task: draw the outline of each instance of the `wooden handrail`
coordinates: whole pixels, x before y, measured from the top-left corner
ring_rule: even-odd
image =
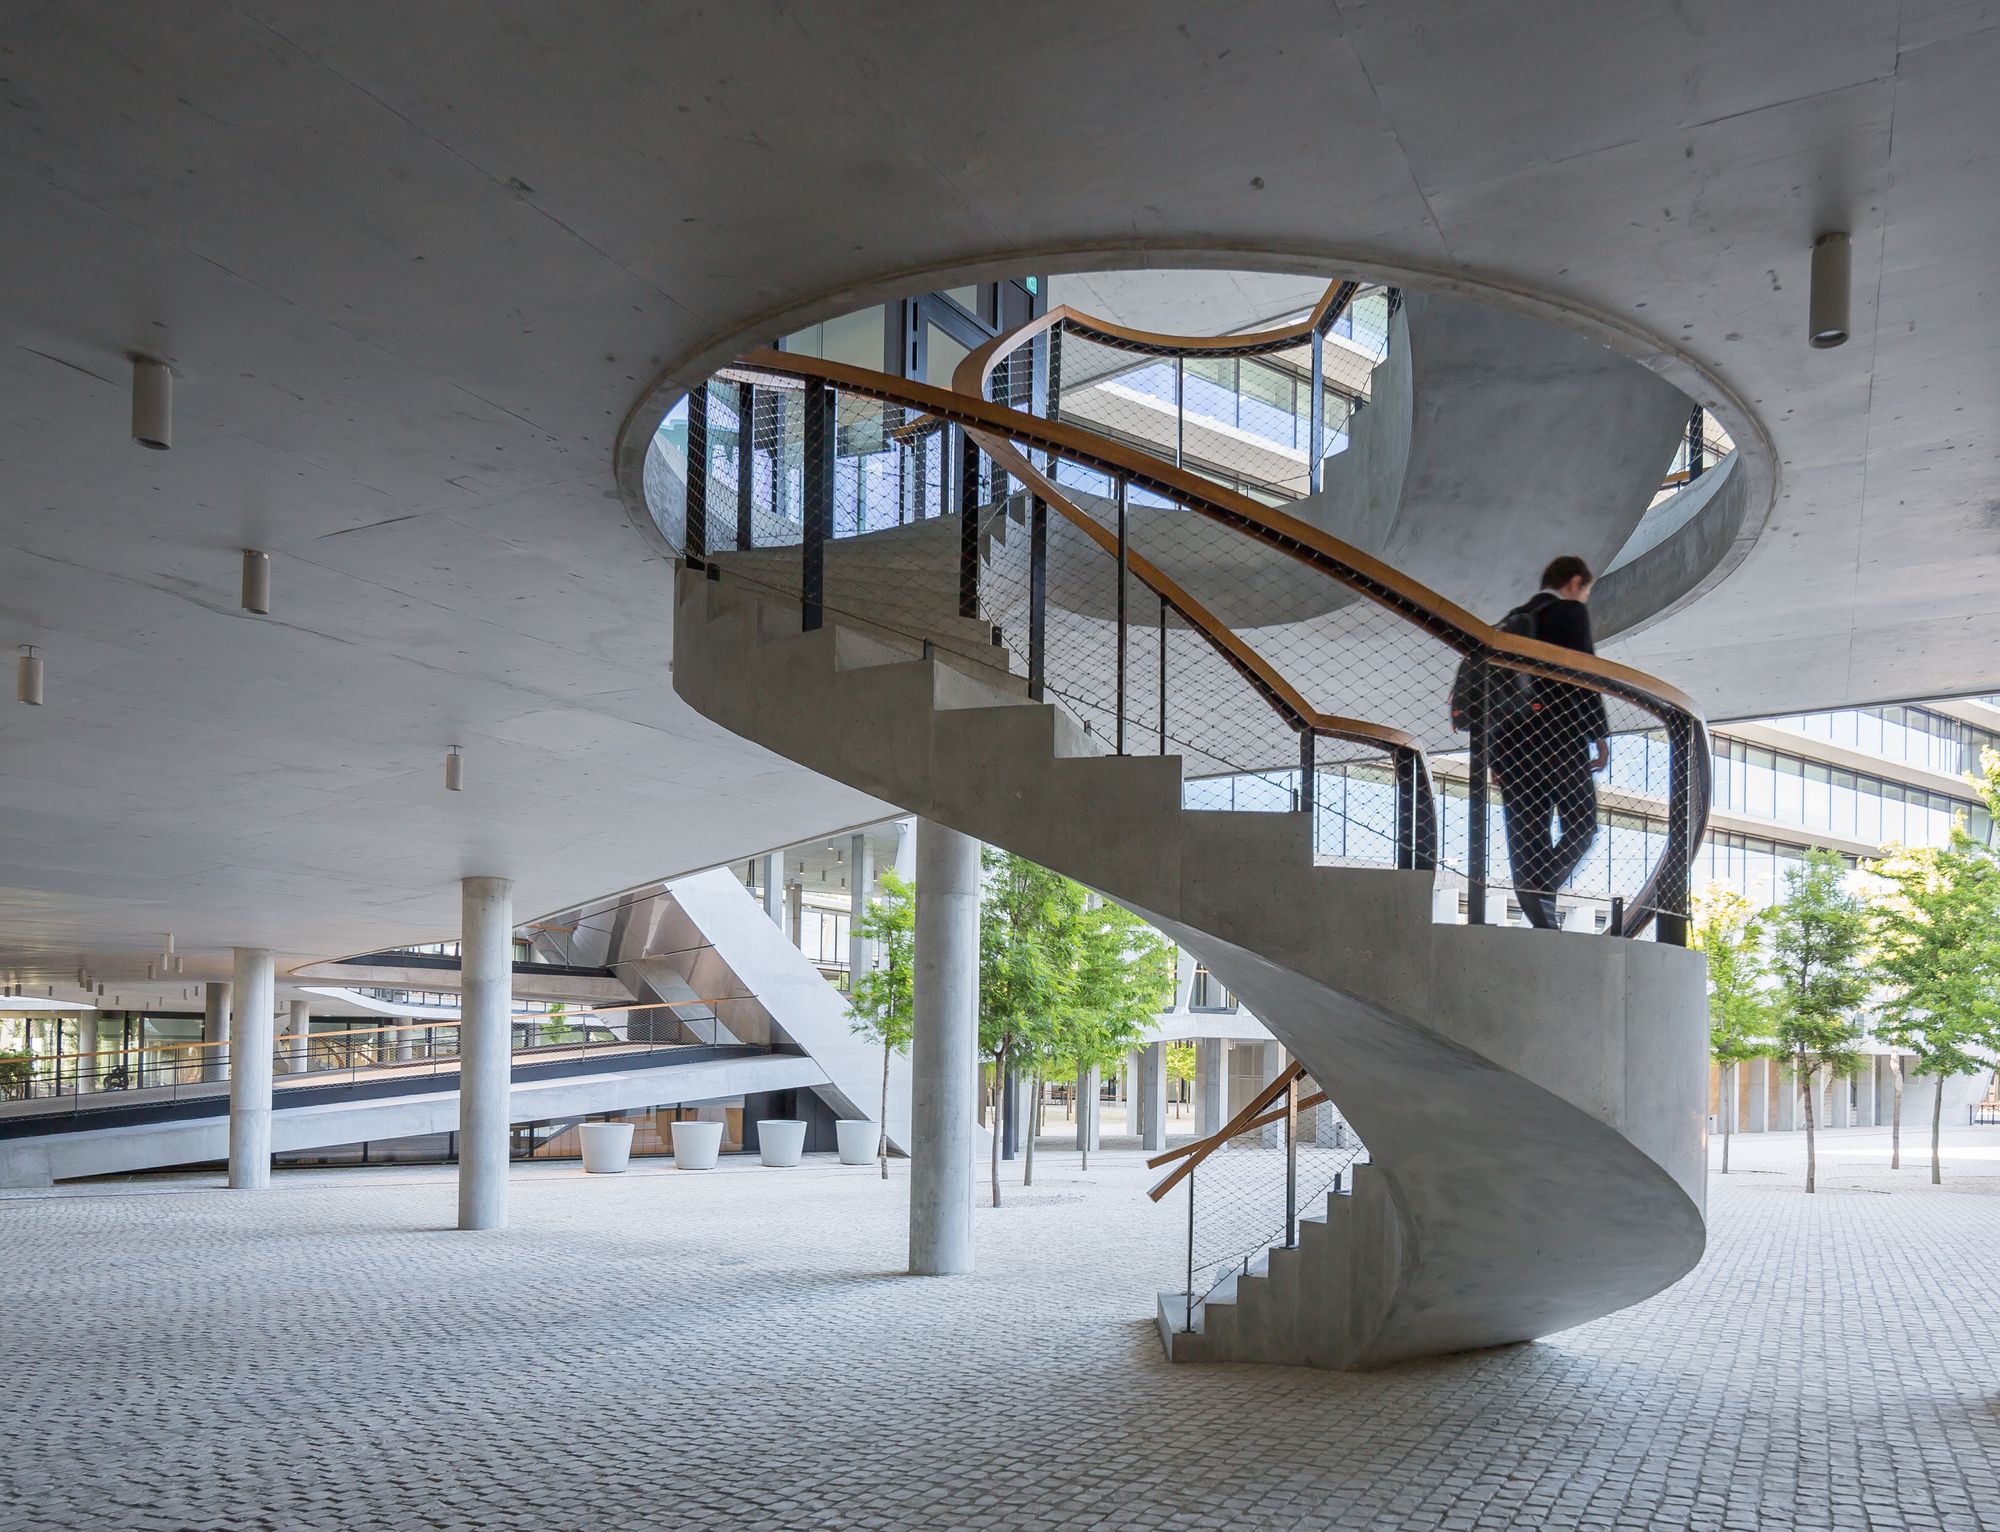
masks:
[[[1210,1141],[1207,1137],[1166,1151],[1149,1159],[1146,1163],[1149,1168],[1154,1168],[1195,1152]],[[1232,1137],[1282,1121],[1290,1109],[1282,1107],[1269,1110],[1242,1126]],[[1300,1099],[1297,1104],[1298,1110],[1303,1111],[1329,1102],[1332,1098],[1322,1089]]]
[[[1312,525],[1140,451],[1078,427],[1036,417],[971,396],[845,364],[762,348],[747,355],[736,365],[780,376],[820,380],[859,395],[928,412],[965,427],[1004,435],[1014,441],[1059,454],[1161,494],[1315,568],[1426,630],[1460,653],[1481,653],[1503,665],[1617,695],[1649,708],[1700,716],[1691,698],[1658,678],[1606,659],[1503,633],[1437,592]]]
[[[1304,1067],[1295,1061],[1284,1068],[1218,1131],[1180,1151],[1184,1162],[1147,1193],[1152,1200],[1159,1201],[1223,1143],[1245,1130],[1250,1120],[1255,1117],[1292,1082],[1304,1076]],[[1175,1156],[1163,1155],[1147,1164],[1153,1166]]]

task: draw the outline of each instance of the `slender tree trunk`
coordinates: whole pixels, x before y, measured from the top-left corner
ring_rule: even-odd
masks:
[[[1807,1143],[1807,1166],[1805,1190],[1808,1194],[1815,1192],[1816,1166],[1815,1118],[1814,1104],[1815,1088],[1809,1073],[1806,1079],[1804,1093],[1805,1124]]]
[[[1944,1076],[1940,1075],[1935,1078],[1935,1087],[1931,1147],[1931,1180],[1934,1185],[1941,1184],[1940,1138]]]
[[[1024,1187],[1032,1184],[1037,1141],[1042,1114],[1045,1085],[1041,1074],[1038,1069],[1031,1076],[1031,1111],[1024,1156]]]
[[[881,1087],[881,1102],[879,1114],[878,1156],[881,1180],[888,1180],[888,1144],[886,1126],[886,1115],[889,1092],[892,1048],[885,1040],[883,1051],[883,1065]]]
[[[1005,1049],[996,1052],[992,1080],[991,1094],[992,1108],[991,1114],[990,1177],[992,1206],[997,1209],[1001,1204],[1001,1195],[999,1170],[1003,1130],[1004,1092],[1003,1088]]]
[[[1903,1097],[1904,1077],[1900,1054],[1891,1052],[1891,1067],[1893,1088],[1892,1095],[1892,1170],[1900,1168],[1900,1122]]]
[[[1729,1173],[1730,1142],[1735,1103],[1735,1067],[1733,1063],[1723,1070],[1725,1098],[1720,1104],[1722,1108],[1723,1142],[1721,1173]]]
[[[1081,1169],[1087,1172],[1089,1163],[1090,1141],[1093,1135],[1092,1114],[1099,1108],[1095,1098],[1085,1099],[1084,1091],[1094,1077],[1094,1072],[1084,1072],[1085,1078],[1080,1079],[1077,1088],[1078,1101],[1077,1105],[1081,1144]]]

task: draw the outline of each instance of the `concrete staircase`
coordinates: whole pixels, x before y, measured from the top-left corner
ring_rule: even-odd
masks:
[[[1355,1367],[1538,1337],[1647,1298],[1694,1266],[1703,1249],[1706,999],[1700,956],[1675,948],[1572,934],[1433,924],[1430,873],[1315,866],[1307,815],[1214,813],[1184,809],[1178,756],[1107,756],[1069,715],[1030,700],[999,649],[973,653],[829,616],[822,629],[800,632],[797,605],[758,585],[682,572],[676,598],[675,686],[685,701],[722,726],[858,789],[1069,874],[1140,913],[1199,957],[1322,1083],[1369,1147],[1372,1163],[1297,1252],[1274,1253],[1256,1276],[1202,1309],[1194,1338],[1171,1341],[1174,1356]],[[874,535],[851,541],[847,556],[862,559]]]

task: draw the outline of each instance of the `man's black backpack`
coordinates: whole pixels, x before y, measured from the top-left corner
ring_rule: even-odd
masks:
[[[1466,656],[1456,672],[1450,694],[1451,721],[1455,730],[1470,731],[1479,678],[1483,673],[1487,680],[1488,729],[1504,728],[1530,716],[1539,708],[1534,678],[1521,670],[1483,665],[1476,657]],[[1509,611],[1496,626],[1500,632],[1519,637],[1534,638],[1538,613],[1556,598],[1545,591]]]

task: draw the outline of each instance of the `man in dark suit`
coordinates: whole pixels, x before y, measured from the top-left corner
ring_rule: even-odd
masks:
[[[1555,895],[1585,857],[1597,831],[1597,795],[1592,775],[1609,765],[1609,727],[1602,693],[1589,688],[1538,678],[1532,710],[1496,729],[1492,751],[1493,773],[1503,795],[1506,838],[1518,902],[1531,925],[1545,929],[1559,928]],[[1521,609],[1536,640],[1593,655],[1587,601],[1595,578],[1583,559],[1567,555],[1554,559],[1544,572],[1541,592]]]

